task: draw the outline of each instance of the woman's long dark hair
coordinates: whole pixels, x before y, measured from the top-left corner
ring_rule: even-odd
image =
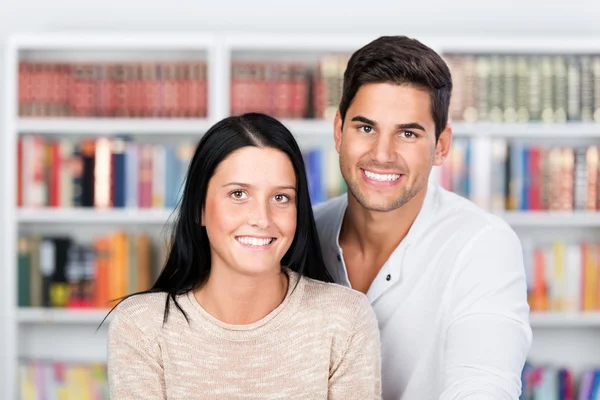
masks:
[[[169,304],[171,299],[187,319],[186,315],[177,302],[176,296],[189,292],[206,282],[211,270],[211,256],[209,242],[205,227],[201,226],[201,216],[206,200],[208,184],[218,165],[231,153],[246,146],[277,149],[287,154],[295,171],[297,183],[297,221],[295,235],[290,247],[282,260],[281,264],[306,277],[327,282],[333,281],[327,270],[323,260],[310,198],[305,166],[301,150],[290,131],[278,120],[262,113],[249,113],[239,116],[227,117],[210,128],[201,139],[190,162],[184,184],[183,193],[178,207],[166,262],[157,280],[149,290],[128,295],[120,301],[138,294],[162,292],[168,293],[165,306],[164,323],[169,316]]]

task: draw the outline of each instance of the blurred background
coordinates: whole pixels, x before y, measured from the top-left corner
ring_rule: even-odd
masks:
[[[381,34],[405,34],[421,40],[443,55],[452,70],[455,88],[451,110],[455,136],[452,153],[443,167],[435,169],[432,179],[508,220],[523,240],[534,341],[523,376],[524,399],[594,398],[599,391],[600,343],[600,224],[598,183],[600,132],[600,3],[596,1],[546,2],[535,0],[488,2],[457,0],[452,2],[340,1],[276,2],[272,1],[156,2],[106,0],[100,3],[68,0],[8,0],[0,5],[0,88],[1,209],[0,257],[0,397],[22,399],[52,398],[48,393],[61,393],[71,399],[106,399],[106,324],[96,332],[110,305],[109,299],[149,287],[162,263],[172,209],[180,194],[179,186],[195,143],[212,123],[225,116],[253,110],[267,112],[282,119],[298,138],[306,157],[313,202],[318,203],[344,191],[331,136],[331,120],[340,96],[341,79],[349,54]]]

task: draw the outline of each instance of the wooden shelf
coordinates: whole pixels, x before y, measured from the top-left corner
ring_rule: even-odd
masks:
[[[39,308],[19,308],[17,315],[18,322],[22,324],[99,324],[109,312],[109,309],[61,309]],[[111,317],[109,316],[108,321]]]
[[[167,136],[172,135],[200,135],[206,132],[212,124],[208,119],[160,118],[20,118],[17,123],[17,130],[21,133],[54,134],[67,135],[71,134],[82,135],[86,134],[107,135],[134,135],[138,134]]]
[[[578,313],[546,312],[532,312],[530,315],[530,325],[535,328],[548,327],[600,327],[600,312],[582,312]]]
[[[20,118],[17,123],[17,130],[21,133],[56,134],[65,135],[73,134],[80,135],[87,134],[110,135],[158,135],[162,136],[175,135],[200,135],[206,132],[214,122],[208,119],[177,118],[26,118]],[[598,138],[600,134],[600,123],[580,123],[576,122],[562,123],[540,123],[536,122],[528,123],[470,123],[456,122],[452,124],[454,136],[463,137],[533,138]],[[332,135],[333,129],[333,121],[314,119],[281,119],[294,135]]]
[[[38,209],[19,209],[17,212],[17,220],[22,223],[66,223],[70,224],[93,223],[99,224],[108,223],[113,224],[126,223],[163,224],[173,219],[174,215],[173,210],[167,209],[109,209],[105,210],[97,209],[85,209],[81,208],[71,209],[63,209],[42,208]]]
[[[600,212],[594,211],[553,212],[553,211],[509,211],[496,213],[513,227],[559,227],[563,226],[574,227],[600,227]]]
[[[18,322],[24,324],[98,324],[102,321],[109,311],[109,309],[58,309],[36,308],[19,308],[17,315]],[[600,327],[600,312],[565,313],[559,312],[531,312],[530,319],[531,326],[535,328],[550,327]],[[106,321],[110,321],[110,315]]]
[[[21,223],[62,223],[69,224],[92,223],[100,224],[105,223],[130,223],[161,224],[172,220],[175,215],[171,209],[96,209],[74,208],[70,209],[50,208],[24,208],[17,211],[17,220]],[[533,211],[529,212],[508,211],[495,213],[511,225],[517,227],[559,227],[563,226],[574,227],[600,227],[600,212],[587,212],[583,211],[565,212],[549,212],[543,211],[537,212]]]
[[[529,123],[510,123],[500,122],[494,123],[488,122],[472,123],[456,122],[452,124],[454,136],[490,137],[507,138],[538,138],[542,139],[551,138],[592,138],[597,139],[600,135],[600,123],[584,123],[578,122],[556,123],[531,122]]]

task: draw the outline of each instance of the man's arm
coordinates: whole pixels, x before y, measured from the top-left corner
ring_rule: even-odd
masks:
[[[459,256],[451,303],[451,317],[445,345],[445,375],[444,390],[439,400],[489,399],[518,400],[521,390],[521,372],[530,349],[532,336],[529,320],[529,310],[522,249],[519,239],[513,231],[505,227],[492,227],[475,237]]]

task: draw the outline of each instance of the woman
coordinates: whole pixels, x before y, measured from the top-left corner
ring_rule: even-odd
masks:
[[[332,283],[322,260],[311,207],[302,153],[290,132],[278,121],[264,114],[252,113],[222,120],[210,129],[201,140],[191,161],[166,265],[153,287],[147,292],[128,297],[117,306],[109,329],[108,374],[111,399],[360,399],[380,399],[380,359],[379,336],[376,318],[365,295]]]

